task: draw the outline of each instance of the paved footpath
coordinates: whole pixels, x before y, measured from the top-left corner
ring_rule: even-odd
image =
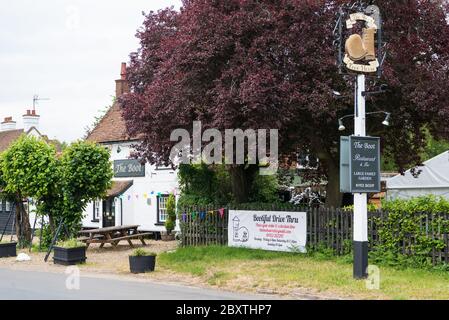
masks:
[[[88,276],[81,276],[79,283],[79,290],[69,290],[66,286],[66,282],[76,286],[76,281],[67,281],[68,274],[29,271],[23,271],[0,268],[0,300],[11,299],[32,299],[45,300],[49,299],[60,300],[96,299],[105,300],[218,300],[274,299],[274,296],[255,295],[227,292],[223,291],[177,285],[103,278],[99,278]]]

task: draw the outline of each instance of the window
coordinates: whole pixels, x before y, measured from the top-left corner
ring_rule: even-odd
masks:
[[[8,201],[6,201],[5,206],[5,210],[6,212],[10,212],[11,210],[11,203]]]
[[[95,200],[93,204],[93,217],[92,222],[97,222],[99,221],[100,209],[100,202],[99,200]]]
[[[167,208],[166,206],[169,195],[162,195],[157,197],[157,205],[158,217],[158,221],[159,223],[163,223],[166,221],[167,217]]]

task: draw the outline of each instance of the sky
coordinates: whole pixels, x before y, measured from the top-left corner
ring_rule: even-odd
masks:
[[[34,95],[51,100],[40,100],[35,108],[40,117],[40,131],[50,137],[69,142],[83,137],[86,126],[91,125],[99,111],[110,105],[115,94],[115,80],[120,78],[120,63],[129,61],[129,54],[138,48],[138,40],[135,36],[137,30],[142,24],[144,19],[142,12],[148,12],[172,6],[178,9],[182,0],[133,0],[129,1],[113,0],[2,0],[2,8],[0,12],[0,120],[11,115],[17,123],[17,128],[22,128],[22,116],[28,109],[32,109]]]

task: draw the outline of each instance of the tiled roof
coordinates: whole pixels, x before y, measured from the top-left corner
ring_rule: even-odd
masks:
[[[88,141],[100,143],[135,140],[137,138],[129,137],[126,131],[125,121],[124,120],[118,103],[114,103],[112,107],[108,111],[88,136],[86,139]]]
[[[11,144],[13,142],[19,138],[24,132],[24,130],[22,129],[18,129],[14,130],[11,130],[0,132],[0,152],[2,152],[8,148]]]
[[[131,180],[125,180],[123,181],[113,181],[113,185],[112,186],[107,192],[107,196],[110,197],[114,197],[118,196],[122,194],[133,185],[133,181]]]

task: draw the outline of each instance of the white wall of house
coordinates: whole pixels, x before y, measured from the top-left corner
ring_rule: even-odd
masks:
[[[160,168],[146,163],[145,166],[145,177],[140,177],[112,178],[116,181],[124,180],[133,180],[133,185],[120,197],[115,197],[115,225],[125,225],[136,224],[140,225],[139,230],[152,231],[165,231],[164,225],[158,225],[157,197],[158,193],[167,194],[174,192],[177,194],[178,186],[177,173],[174,169]],[[111,150],[111,166],[114,160],[124,160],[129,159],[132,151],[132,143],[115,143],[111,144],[103,144]],[[83,227],[94,228],[103,227],[103,215],[102,200],[100,204],[98,221],[93,221],[93,217],[94,203],[89,203],[84,214]]]

